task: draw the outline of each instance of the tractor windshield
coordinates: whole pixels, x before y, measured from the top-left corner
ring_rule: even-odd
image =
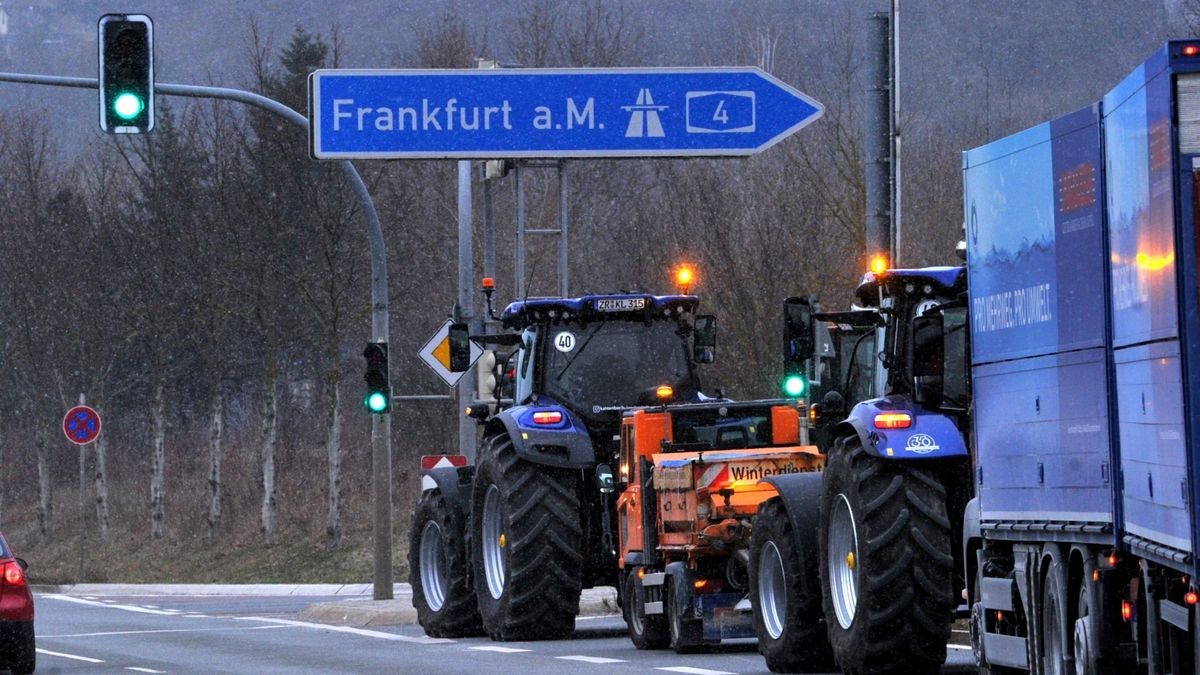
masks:
[[[675,400],[694,400],[698,387],[694,379],[684,325],[670,320],[638,321],[611,320],[587,324],[584,328],[574,324],[548,326],[543,340],[544,368],[544,392],[583,415],[597,415],[616,408],[655,403],[655,389],[661,385],[669,385],[675,389]]]

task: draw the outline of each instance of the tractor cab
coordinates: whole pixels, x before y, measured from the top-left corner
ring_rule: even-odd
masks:
[[[528,300],[511,303],[499,316],[503,326],[516,334],[515,349],[503,359],[502,398],[511,398],[513,406],[536,405],[554,402],[588,422],[617,426],[622,409],[656,403],[660,386],[671,387],[674,402],[700,401],[700,382],[693,364],[712,362],[715,348],[715,320],[710,316],[696,316],[697,297],[684,295],[623,294]]]
[[[935,408],[966,409],[967,391],[967,340],[966,267],[931,267],[918,269],[901,269],[867,273],[856,291],[857,302],[865,307],[877,307],[886,320],[878,357],[883,370],[880,379],[883,394],[889,396],[911,396],[915,403]]]

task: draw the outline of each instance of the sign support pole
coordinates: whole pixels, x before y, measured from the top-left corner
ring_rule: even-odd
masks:
[[[391,416],[387,414],[372,414],[372,456],[374,567],[374,600],[393,599],[392,542],[392,487]],[[351,162],[345,160],[336,162],[358,197],[365,222],[370,246],[372,330],[372,341],[388,343],[389,327],[386,251],[378,215],[365,184]],[[211,98],[235,101],[265,110],[286,119],[308,132],[309,122],[306,117],[277,101],[258,94],[236,89],[164,83],[155,83],[156,94],[198,98]],[[98,79],[0,72],[0,82],[24,83],[98,90]]]
[[[79,454],[78,459],[79,467],[78,524],[79,534],[78,538],[79,554],[79,570],[76,583],[84,583],[85,559],[85,499],[84,492],[86,480],[85,463],[85,452],[88,444],[78,444]],[[86,405],[85,393],[80,393],[78,403],[80,405]]]
[[[471,161],[463,160],[458,162],[458,320],[468,324],[472,332],[479,332],[473,320],[474,313],[473,252]],[[474,369],[470,368],[460,380],[457,388],[459,450],[473,465],[476,454],[476,421],[462,412],[473,404],[474,397]]]

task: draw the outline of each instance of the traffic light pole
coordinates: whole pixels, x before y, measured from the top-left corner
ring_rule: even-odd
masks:
[[[391,599],[393,595],[392,534],[392,465],[390,413],[372,415],[372,459],[374,566],[374,600]],[[350,161],[337,161],[339,167],[353,187],[364,215],[371,251],[371,290],[372,342],[389,342],[388,292],[386,253],[379,218],[365,184]],[[306,117],[277,101],[251,92],[228,88],[154,83],[155,94],[197,98],[211,98],[235,101],[262,109],[289,120],[308,132],[309,124]],[[99,81],[95,79],[0,72],[0,82],[6,82],[89,89],[99,89]]]

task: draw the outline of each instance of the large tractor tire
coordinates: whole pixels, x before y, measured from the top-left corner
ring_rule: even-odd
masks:
[[[835,658],[844,671],[864,675],[896,673],[937,673],[945,660],[954,604],[952,581],[954,568],[953,539],[945,502],[946,491],[933,472],[914,463],[880,458],[867,454],[856,437],[839,439],[827,462],[821,503],[820,558],[824,611]]]
[[[502,432],[485,439],[476,468],[472,502],[472,555],[475,591],[485,631],[495,640],[533,640],[562,638],[573,632],[582,587],[582,533],[577,473],[530,463],[519,458],[508,435]]]
[[[670,642],[666,617],[662,614],[646,616],[645,605],[647,593],[639,578],[636,568],[629,568],[629,572],[625,576],[623,595],[623,613],[631,640],[635,647],[640,650],[666,648]]]
[[[417,612],[418,621],[428,636],[436,637],[463,637],[483,634],[475,595],[468,574],[469,564],[465,542],[465,526],[451,508],[439,490],[425,490],[418,500],[412,514],[408,558],[414,606]]]
[[[759,650],[772,672],[828,672],[835,667],[823,616],[821,588],[817,574],[817,550],[802,551],[791,521],[780,498],[776,497],[764,502],[753,522],[750,546],[749,586]]]

